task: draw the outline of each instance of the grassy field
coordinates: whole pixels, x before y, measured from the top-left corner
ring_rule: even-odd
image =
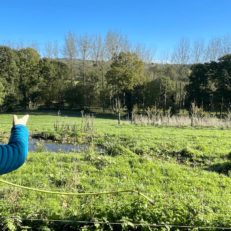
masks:
[[[97,114],[94,123],[94,131],[81,131],[82,118],[80,113],[63,111],[61,117],[57,117],[57,111],[35,111],[30,113],[28,128],[31,134],[44,132],[56,136],[65,136],[64,131],[55,131],[54,122],[58,119],[67,124],[76,124],[77,128],[75,132],[66,131],[72,137],[78,136],[75,142],[87,143],[88,150],[70,154],[39,152],[29,153],[25,164],[19,169],[9,174],[1,176],[2,179],[25,186],[42,189],[64,192],[99,192],[129,189],[139,190],[154,201],[154,205],[149,204],[147,200],[134,193],[88,196],[79,197],[73,196],[50,195],[21,189],[1,184],[0,212],[2,218],[1,229],[20,230],[50,230],[128,230],[170,230],[167,226],[162,228],[145,226],[145,224],[162,224],[215,227],[231,227],[231,202],[230,198],[231,186],[230,169],[231,131],[222,129],[186,127],[182,128],[127,125],[118,125],[115,117]],[[26,221],[5,219],[10,217],[49,219],[55,219],[101,222],[122,222],[123,225],[94,224],[90,225],[62,223],[56,222]],[[10,130],[12,121],[12,114],[0,115],[0,127],[1,137],[6,139]],[[105,152],[99,153],[94,152],[97,146],[105,146]],[[194,230],[189,228],[173,228],[171,230]],[[142,226],[134,226],[134,223],[144,224]]]

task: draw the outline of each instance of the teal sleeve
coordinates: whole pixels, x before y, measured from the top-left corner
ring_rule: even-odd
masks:
[[[29,133],[27,127],[23,125],[17,125],[12,128],[11,132],[11,136],[8,144],[6,145],[0,145],[0,175],[8,173],[13,171],[17,169],[21,166],[22,166],[26,159],[28,151],[28,147]]]

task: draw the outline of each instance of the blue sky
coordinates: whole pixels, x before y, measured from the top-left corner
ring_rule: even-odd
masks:
[[[213,36],[220,36],[231,33],[231,20],[230,16],[231,8],[231,0],[162,0],[158,1],[152,0],[78,0],[17,0],[1,0],[0,9],[1,10],[0,19],[1,24],[0,31],[0,42],[7,39],[17,41],[21,40],[30,42],[35,41],[43,46],[46,41],[53,41],[58,40],[60,46],[63,42],[64,36],[68,31],[74,31],[78,34],[98,34],[105,35],[108,30],[117,30],[127,35],[129,40],[133,42],[140,42],[148,45],[155,44],[159,54],[166,49],[172,49],[173,47],[181,37],[187,37],[191,40],[198,37],[203,37],[206,41]]]

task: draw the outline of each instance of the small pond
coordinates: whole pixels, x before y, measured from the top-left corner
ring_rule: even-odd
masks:
[[[82,149],[85,150],[87,149],[87,146],[84,144],[72,145],[74,144],[65,144],[51,143],[45,142],[43,143],[44,145],[45,151],[50,152],[58,152],[67,153],[75,151],[76,152]],[[35,146],[36,142],[40,142],[39,141],[38,139],[32,139],[34,140],[29,140],[29,151],[34,152],[32,151],[36,151],[37,147]],[[96,151],[98,152],[102,152],[106,150],[105,149],[101,147],[98,147]]]
[[[67,153],[75,151],[76,152],[82,149],[85,150],[87,149],[87,146],[83,144],[74,145],[70,144],[61,144],[55,143],[43,142],[44,147],[46,152],[56,152]],[[37,148],[35,144],[40,141],[37,139],[32,139],[34,140],[29,140],[29,152],[33,152],[36,151]],[[100,147],[98,147],[96,151],[99,152],[104,152],[105,150],[104,148]]]

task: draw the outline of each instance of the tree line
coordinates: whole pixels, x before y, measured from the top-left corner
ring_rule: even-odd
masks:
[[[185,108],[189,108],[192,102],[206,110],[218,110],[222,113],[223,108],[229,108],[230,100],[229,94],[230,58],[227,54],[231,52],[231,36],[213,37],[206,45],[203,39],[199,38],[190,43],[189,39],[181,38],[174,48],[172,53],[165,51],[162,55],[162,62],[155,63],[154,58],[156,50],[154,46],[148,47],[142,44],[131,45],[126,36],[116,31],[109,31],[104,38],[99,35],[77,35],[73,32],[68,32],[64,38],[64,44],[60,49],[57,42],[47,42],[43,51],[44,58],[40,56],[38,47],[36,43],[26,44],[19,44],[7,42],[0,47],[0,104],[9,110],[18,105],[28,108],[44,105],[48,108],[52,106],[54,101],[68,103],[69,107],[91,108],[93,106],[102,107],[103,110],[108,109],[115,111],[121,108],[126,109],[130,114],[135,107],[142,110],[153,107],[159,107],[165,111],[170,108],[175,112]]]
[[[230,112],[231,108],[231,53],[218,58],[218,61],[212,61],[208,63],[200,64],[194,64],[191,68],[191,73],[189,76],[189,83],[185,86],[187,103],[188,104],[191,102],[207,111],[216,111],[216,115],[219,111],[221,116],[223,111]]]
[[[161,67],[152,64],[148,65],[141,60],[136,53],[126,52],[114,53],[111,59],[104,64],[104,68],[95,61],[84,60],[74,60],[71,67],[69,59],[53,59],[45,57],[41,58],[37,51],[31,48],[25,48],[18,50],[12,49],[6,46],[0,46],[0,96],[2,109],[7,107],[10,111],[16,106],[21,106],[26,109],[44,105],[48,108],[51,107],[54,101],[68,103],[69,107],[73,108],[79,107],[83,109],[87,107],[97,106],[106,109],[116,110],[116,108],[126,108],[130,113],[135,105],[140,109],[156,104],[159,106],[169,106],[169,103],[174,103],[176,93],[174,87],[174,79],[177,74],[177,69],[173,66],[169,65]],[[187,67],[181,67],[187,72]]]

